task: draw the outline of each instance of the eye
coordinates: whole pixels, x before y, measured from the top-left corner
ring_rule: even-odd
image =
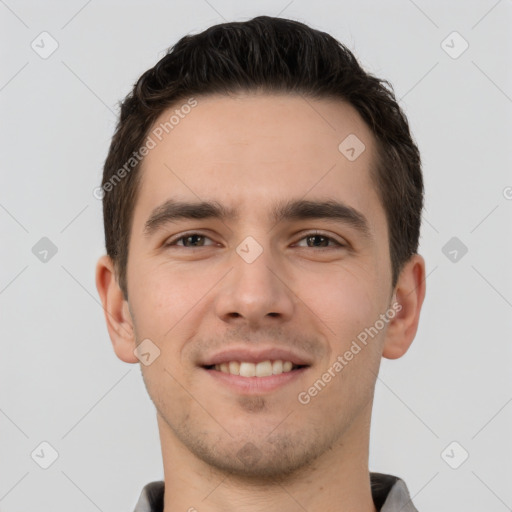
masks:
[[[317,231],[309,232],[298,241],[306,240],[307,246],[309,248],[316,248],[314,247],[327,248],[346,247],[346,245],[327,235],[321,232]],[[334,246],[328,246],[329,242],[334,242]],[[316,245],[315,241],[321,244],[328,244],[326,245]],[[314,245],[309,245],[310,240]]]
[[[189,247],[194,248],[206,246],[208,245],[203,242],[206,240],[212,240],[208,237],[200,233],[196,232],[190,232],[184,234],[177,238],[172,239],[164,244],[165,247],[175,246],[182,247]],[[176,244],[181,241],[183,241],[183,244]]]
[[[172,247],[170,246],[189,248],[197,248],[215,245],[214,243],[210,244],[206,244],[205,241],[208,240],[212,241],[212,239],[199,232],[189,232],[170,240],[164,244],[164,247]],[[299,241],[306,240],[306,246],[302,245],[302,247],[311,248],[315,248],[330,249],[338,247],[342,248],[347,246],[334,238],[326,234],[319,231],[313,231],[304,235]],[[300,246],[297,242],[296,246]]]

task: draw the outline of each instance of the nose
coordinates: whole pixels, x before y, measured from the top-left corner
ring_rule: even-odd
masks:
[[[244,323],[252,327],[273,324],[289,320],[293,315],[296,301],[289,273],[277,255],[272,254],[271,249],[266,247],[254,261],[243,257],[234,250],[231,261],[233,268],[222,281],[215,302],[216,314],[222,321],[235,324],[240,324]]]

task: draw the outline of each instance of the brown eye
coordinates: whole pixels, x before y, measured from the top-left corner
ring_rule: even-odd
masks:
[[[213,244],[205,244],[205,240],[211,240],[210,238],[200,233],[190,232],[173,239],[166,243],[165,247],[175,246],[179,247],[192,248],[197,248],[207,246]],[[183,244],[176,244],[181,241],[183,241]]]
[[[322,233],[317,232],[313,232],[306,235],[299,241],[306,240],[306,248],[328,248],[345,247],[345,245],[339,242],[334,238]]]

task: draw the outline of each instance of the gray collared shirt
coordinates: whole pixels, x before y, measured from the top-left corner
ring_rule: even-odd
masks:
[[[381,473],[370,472],[372,497],[375,505],[379,512],[418,512],[411,500],[407,487],[404,481],[398,477]],[[134,510],[134,512],[163,512],[164,494],[164,481],[156,481],[148,484],[144,487]]]

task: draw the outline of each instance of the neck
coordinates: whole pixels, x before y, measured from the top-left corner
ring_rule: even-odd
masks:
[[[306,510],[310,512],[377,512],[372,499],[368,464],[370,407],[364,418],[359,417],[337,442],[322,455],[294,474],[279,482],[248,479],[218,470],[193,455],[174,435],[172,431],[162,418],[158,416],[163,458],[165,487],[164,500],[164,512],[260,512],[263,508],[267,512],[276,512],[284,510]]]

